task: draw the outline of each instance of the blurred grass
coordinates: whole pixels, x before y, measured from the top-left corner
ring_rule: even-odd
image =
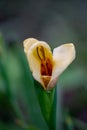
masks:
[[[23,51],[23,47],[22,46],[17,44],[16,42],[14,46],[9,46],[5,43],[3,38],[0,33],[0,130],[20,130],[24,129],[35,130],[35,129],[42,130],[48,130],[47,126],[45,122],[41,113],[37,98],[35,93],[32,76],[30,71],[29,68],[26,57]],[[80,122],[77,117],[75,113],[79,113],[79,112],[87,107],[87,89],[86,82],[87,84],[86,77],[87,73],[86,66],[83,67],[76,62],[76,63],[71,65],[59,78],[58,85],[59,88],[60,86],[60,93],[61,91],[65,92],[68,91],[73,90],[77,90],[77,93],[73,93],[73,91],[72,92],[72,99],[74,100],[70,100],[72,105],[67,105],[67,101],[66,99],[65,105],[61,103],[61,100],[59,96],[58,99],[58,110],[59,114],[57,112],[57,117],[60,115],[61,116],[57,119],[62,121],[57,121],[60,123],[65,123],[66,127],[67,130],[74,130],[75,125],[78,129],[87,130],[86,123],[84,125],[83,121]],[[66,122],[64,115],[68,112],[64,111],[68,108],[69,112],[70,112],[66,117]],[[70,119],[73,125],[73,126],[67,123],[70,123],[68,119]],[[79,102],[80,105],[75,105]],[[82,87],[82,91],[78,91],[81,89]],[[64,95],[58,95],[62,97]],[[78,124],[83,124],[80,126]],[[74,108],[71,106],[75,106]]]
[[[38,128],[47,129],[47,127],[40,111],[40,110],[36,95],[35,94],[33,86],[33,81],[29,67],[25,56],[22,48],[19,48],[21,47],[17,45],[17,46],[11,49],[4,47],[4,43],[3,41],[3,46],[0,48],[4,50],[4,55],[2,51],[2,53],[0,63],[1,63],[0,70],[1,70],[0,75],[0,82],[4,89],[2,89],[5,93],[6,95],[6,92],[8,96],[6,97],[9,97],[8,100],[11,100],[11,104],[15,110],[17,115],[17,117],[15,118],[18,118],[23,121],[26,122],[27,126],[29,124],[35,125]],[[16,119],[13,119],[15,123],[15,121]],[[6,99],[7,101],[7,98]]]

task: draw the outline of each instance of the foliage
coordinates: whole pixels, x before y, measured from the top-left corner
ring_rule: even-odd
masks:
[[[0,129],[3,130],[23,130],[21,129],[30,130],[48,130],[47,124],[46,123],[42,115],[39,104],[38,99],[39,97],[40,104],[43,105],[43,101],[42,103],[40,99],[41,94],[40,89],[38,90],[39,94],[35,91],[38,91],[34,87],[34,85],[30,70],[25,56],[22,48],[15,43],[15,46],[14,46],[10,48],[10,46],[6,46],[6,44],[3,39],[1,35],[0,37]],[[81,68],[77,69],[72,65],[64,74],[64,75],[60,77],[60,80],[57,85],[56,88],[60,87],[60,88],[64,93],[67,91],[76,89],[74,95],[77,95],[73,99],[71,103],[74,106],[70,105],[67,105],[68,100],[65,100],[64,105],[63,103],[64,107],[60,102],[59,107],[56,103],[57,107],[63,108],[62,109],[62,111],[59,111],[61,116],[59,120],[58,119],[59,123],[61,119],[61,121],[62,127],[63,125],[66,130],[74,130],[75,127],[80,129],[81,130],[86,130],[87,128],[87,124],[82,122],[84,121],[79,121],[78,114],[77,107],[79,111],[80,111],[87,107],[87,93],[85,80],[83,76],[86,72],[80,69]],[[47,106],[48,104],[49,106],[49,94],[44,93],[44,91],[42,92],[46,95]],[[79,100],[80,104],[78,107],[76,104]],[[84,89],[80,91],[78,90],[84,86]],[[55,116],[59,116],[58,112]],[[48,116],[44,118],[47,120]],[[72,97],[74,97],[73,94],[72,92]],[[52,117],[53,119],[53,115],[51,115]],[[52,124],[52,119],[51,122]],[[47,107],[48,110],[48,106]]]

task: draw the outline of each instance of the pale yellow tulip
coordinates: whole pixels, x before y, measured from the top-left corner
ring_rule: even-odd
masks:
[[[50,46],[45,42],[44,41],[40,41],[36,39],[32,38],[27,38],[29,39],[24,40],[23,44],[24,46],[24,50],[25,52],[29,63],[30,69],[32,72],[32,74],[35,80],[39,82],[43,87],[45,90],[49,90],[55,87],[56,84],[59,76],[68,66],[74,59],[75,57],[75,48],[73,44],[72,43],[64,44],[58,47],[54,48],[53,53],[54,54],[52,54]]]

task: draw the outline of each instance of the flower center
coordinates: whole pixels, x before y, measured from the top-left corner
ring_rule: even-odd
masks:
[[[35,49],[37,50],[37,54],[41,62],[41,75],[46,76],[51,76],[52,74],[52,62],[50,58],[47,57],[49,56],[47,56],[45,51],[46,51],[44,47],[43,46],[39,46]]]

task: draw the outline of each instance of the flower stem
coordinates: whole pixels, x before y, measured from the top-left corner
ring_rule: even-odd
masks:
[[[56,130],[56,105],[57,99],[57,95],[56,86],[54,92],[53,104],[52,105],[50,117],[49,130]]]
[[[56,130],[56,101],[57,97],[56,99],[57,94],[56,89],[55,90],[56,86],[53,90],[48,91],[44,90],[40,84],[36,81],[34,79],[34,82],[36,94],[40,107],[43,117],[45,120],[48,126],[49,130]]]

